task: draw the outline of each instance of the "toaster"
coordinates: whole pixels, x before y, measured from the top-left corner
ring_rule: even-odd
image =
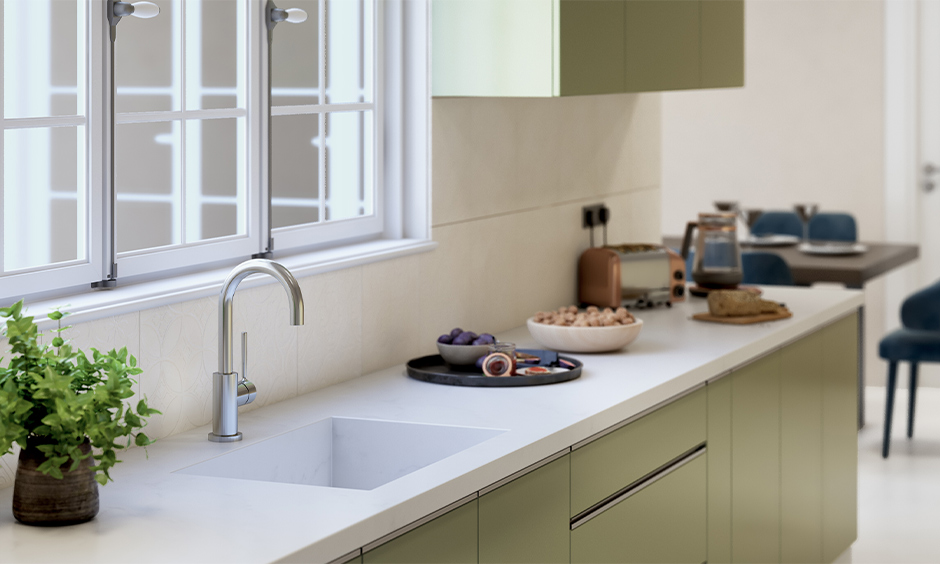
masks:
[[[594,305],[600,307],[650,307],[684,301],[686,276],[685,262],[679,254],[661,245],[637,244],[622,244],[591,248],[584,251],[579,259],[578,274],[579,302],[584,305]]]

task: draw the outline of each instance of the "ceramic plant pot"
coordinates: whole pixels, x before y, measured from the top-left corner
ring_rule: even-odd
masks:
[[[94,518],[99,510],[98,484],[95,478],[95,472],[91,470],[95,459],[91,457],[84,459],[75,471],[68,471],[72,460],[62,466],[63,479],[57,479],[40,473],[37,469],[45,460],[45,456],[37,447],[37,443],[30,437],[26,448],[20,451],[15,479],[13,499],[13,514],[16,519],[25,524],[39,526],[61,526],[82,523]],[[80,448],[83,453],[90,453],[91,447],[87,440]]]

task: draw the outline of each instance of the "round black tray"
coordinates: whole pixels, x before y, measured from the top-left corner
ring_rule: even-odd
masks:
[[[560,373],[526,376],[496,377],[487,377],[478,369],[474,366],[461,367],[447,364],[440,355],[430,355],[423,357],[412,359],[406,365],[407,374],[414,379],[434,383],[458,386],[485,387],[512,387],[542,385],[551,384],[573,380],[581,375],[582,363],[576,359],[559,355],[558,359],[563,359],[573,364],[573,368]]]

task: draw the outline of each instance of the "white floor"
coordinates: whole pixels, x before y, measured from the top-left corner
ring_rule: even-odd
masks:
[[[940,563],[940,388],[918,388],[915,416],[914,439],[906,439],[906,427],[908,394],[906,389],[898,389],[895,401],[890,457],[885,461],[881,455],[885,400],[885,388],[869,387],[866,391],[866,425],[859,435],[859,501],[858,539],[851,548],[836,561],[842,563]],[[908,379],[905,366],[902,379]]]

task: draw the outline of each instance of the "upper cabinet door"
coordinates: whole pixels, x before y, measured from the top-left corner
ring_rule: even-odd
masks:
[[[744,0],[701,0],[701,40],[702,88],[729,87],[739,87],[744,85]]]
[[[625,42],[626,90],[631,92],[672,90],[698,88],[701,83],[701,32],[700,28],[701,14],[701,0],[630,0],[625,3]]]
[[[624,0],[560,0],[560,31],[560,95],[574,95],[616,93],[625,91],[625,32],[624,28],[625,4]]]
[[[540,97],[670,90],[743,85],[743,0],[432,0],[432,95],[438,96]]]
[[[555,93],[554,70],[555,35],[554,18],[557,0],[432,0],[432,92],[434,96],[487,96],[550,97]]]

